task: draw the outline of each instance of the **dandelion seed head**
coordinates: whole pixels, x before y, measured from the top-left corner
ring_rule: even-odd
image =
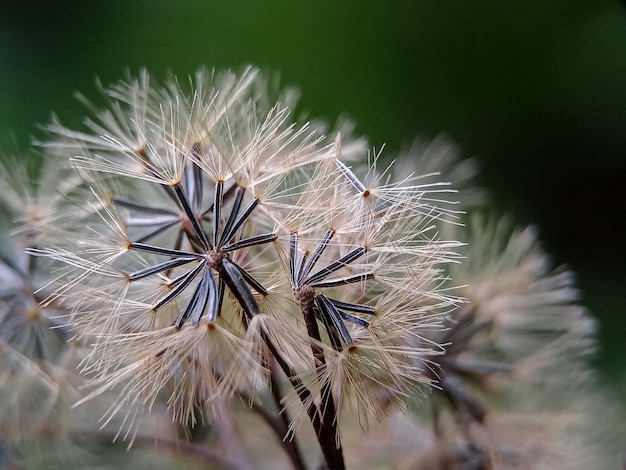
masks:
[[[105,110],[92,109],[84,130],[70,130],[56,120],[47,128],[55,138],[41,145],[47,152],[69,152],[86,196],[78,226],[64,228],[52,244],[31,253],[47,257],[56,267],[48,302],[62,301],[69,309],[68,319],[77,337],[88,341],[92,348],[81,363],[82,372],[96,381],[86,400],[118,392],[120,397],[105,414],[103,424],[121,420],[131,439],[139,419],[164,402],[174,420],[185,425],[195,420],[198,407],[217,413],[222,402],[241,392],[253,399],[273,381],[271,369],[281,367],[302,404],[295,407],[291,430],[313,409],[339,415],[353,401],[362,418],[384,415],[385,402],[404,407],[413,390],[433,382],[429,363],[441,354],[442,346],[428,334],[441,328],[445,314],[458,300],[445,290],[445,266],[458,260],[455,241],[440,241],[438,228],[455,213],[438,205],[436,185],[415,185],[412,176],[393,183],[389,167],[378,171],[379,152],[374,155],[364,178],[350,160],[365,149],[362,141],[352,138],[349,126],[339,126],[331,140],[323,135],[319,123],[295,122],[289,100],[271,104],[263,93],[256,69],[245,69],[241,74],[201,71],[186,84],[172,77],[162,86],[152,83],[145,72],[101,89],[108,99]]]

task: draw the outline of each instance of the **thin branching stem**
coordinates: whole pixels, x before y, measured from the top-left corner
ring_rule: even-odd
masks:
[[[345,468],[343,456],[343,450],[338,438],[337,429],[336,409],[329,381],[326,381],[321,384],[321,394],[322,406],[320,411],[321,415],[320,434],[319,438],[323,453],[326,458],[329,469],[334,470],[340,470]],[[305,321],[309,337],[318,342],[322,341],[313,309],[313,302],[307,304],[302,306],[302,311]],[[312,341],[311,346],[317,369],[323,369],[327,366],[323,350],[316,344]]]
[[[337,443],[336,424],[334,412],[335,408],[329,391],[322,395],[323,402],[326,406],[323,420],[319,410],[312,400],[311,392],[301,381],[297,374],[285,360],[265,332],[260,333],[269,351],[285,374],[305,407],[310,420],[313,426],[329,470],[343,470],[345,466],[341,448]],[[223,268],[220,274],[249,319],[260,313],[256,302],[239,271],[228,259],[223,259]]]

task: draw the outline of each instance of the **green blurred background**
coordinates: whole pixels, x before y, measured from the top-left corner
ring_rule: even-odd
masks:
[[[348,115],[377,148],[386,142],[388,155],[408,145],[416,135],[429,139],[443,132],[455,141],[465,156],[477,156],[482,168],[482,183],[493,193],[496,210],[513,212],[521,223],[536,223],[556,264],[568,263],[578,274],[584,302],[600,320],[602,350],[597,362],[608,382],[626,399],[626,319],[622,311],[626,277],[626,248],[624,202],[626,179],[626,11],[621,3],[605,0],[441,0],[257,1],[91,1],[0,0],[0,142],[16,141],[18,148],[26,149],[37,123],[46,123],[53,110],[67,125],[76,126],[86,111],[71,95],[77,90],[95,98],[94,77],[106,84],[146,67],[159,78],[169,70],[179,75],[191,74],[201,65],[239,69],[249,63],[280,72],[282,84],[296,85],[302,92],[301,109],[331,122]]]

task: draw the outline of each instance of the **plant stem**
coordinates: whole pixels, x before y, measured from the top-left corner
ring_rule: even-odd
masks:
[[[336,409],[329,381],[324,381],[321,385],[321,423],[319,440],[330,470],[341,470],[345,469],[345,465],[343,457],[343,453],[337,430],[337,424]],[[301,305],[302,312],[304,317],[309,337],[317,341],[321,341],[319,329],[312,307],[312,302],[306,302]],[[316,343],[311,343],[311,347],[317,369],[326,369],[326,363],[323,350]]]
[[[335,409],[330,390],[322,393],[323,404],[327,402],[328,406],[322,414],[313,401],[310,390],[306,388],[295,372],[281,355],[266,333],[262,331],[261,336],[269,351],[287,377],[302,403],[305,407],[310,420],[313,426],[327,465],[329,470],[345,470],[341,448],[337,441],[338,437],[336,433]],[[240,275],[225,263],[219,272],[249,319],[260,313],[256,300],[246,286]],[[321,414],[325,416],[321,420]],[[328,413],[332,409],[333,413]]]

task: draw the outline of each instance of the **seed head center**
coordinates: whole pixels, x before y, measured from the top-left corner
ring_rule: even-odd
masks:
[[[312,306],[315,296],[315,289],[306,284],[293,289],[293,293],[296,300],[304,310]]]
[[[222,260],[228,255],[223,250],[217,249],[208,252],[205,256],[208,265],[214,269],[219,271],[222,266]]]

